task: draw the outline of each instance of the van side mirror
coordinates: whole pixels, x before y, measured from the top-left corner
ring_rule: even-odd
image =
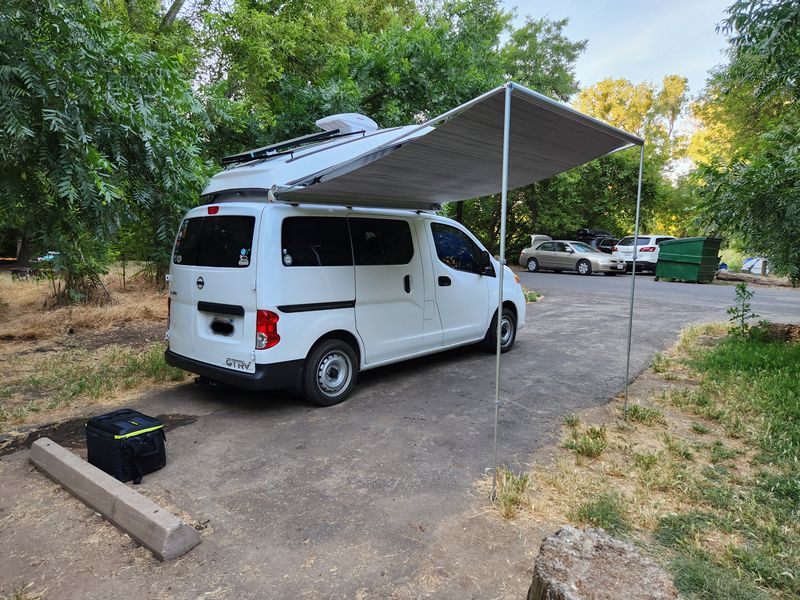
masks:
[[[489,252],[485,250],[481,252],[478,268],[478,273],[482,275],[494,275],[494,269],[492,265],[490,256]]]

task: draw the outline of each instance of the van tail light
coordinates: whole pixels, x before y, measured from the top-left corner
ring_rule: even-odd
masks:
[[[256,349],[268,349],[278,344],[281,338],[278,334],[277,325],[279,319],[279,315],[271,311],[265,310],[257,310],[256,329],[256,341],[255,345]]]
[[[641,252],[653,252],[657,250],[657,247],[655,246],[645,246],[638,250]]]
[[[616,245],[612,247],[612,252],[616,252],[618,251],[618,247]]]

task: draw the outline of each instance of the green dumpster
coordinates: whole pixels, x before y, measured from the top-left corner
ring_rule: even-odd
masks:
[[[718,238],[706,237],[694,237],[663,241],[659,246],[659,256],[656,267],[656,278],[670,278],[689,282],[708,283],[714,280],[719,263],[719,251],[722,240]]]

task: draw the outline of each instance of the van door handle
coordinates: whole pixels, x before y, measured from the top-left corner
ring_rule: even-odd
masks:
[[[451,280],[449,277],[445,276],[439,276],[438,279],[438,285],[443,287],[450,286],[451,284]]]
[[[404,278],[404,288],[406,293],[411,293],[410,275],[406,275]]]

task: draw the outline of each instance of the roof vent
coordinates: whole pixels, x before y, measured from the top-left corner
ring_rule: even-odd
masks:
[[[343,113],[325,117],[316,121],[316,125],[323,130],[328,131],[338,129],[341,133],[366,132],[377,131],[379,128],[376,122],[370,118],[364,115],[356,113]]]

